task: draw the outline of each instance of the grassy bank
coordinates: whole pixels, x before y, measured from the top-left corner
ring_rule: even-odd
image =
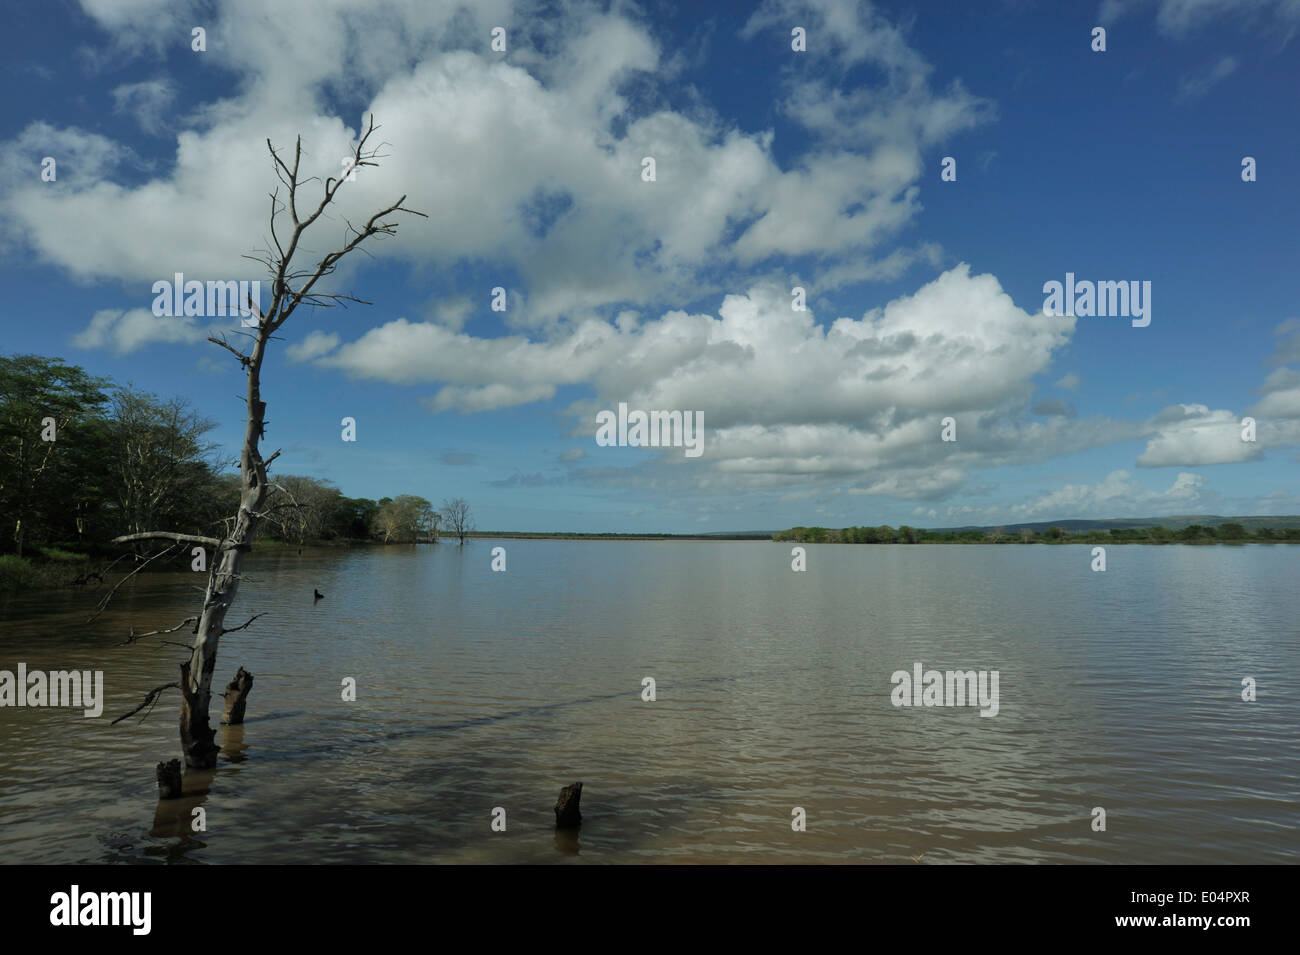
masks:
[[[67,586],[85,574],[92,563],[91,558],[87,555],[51,547],[39,549],[31,556],[0,555],[0,592],[44,587]]]

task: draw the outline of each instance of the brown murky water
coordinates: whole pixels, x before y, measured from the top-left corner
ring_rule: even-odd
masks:
[[[116,648],[128,630],[173,626],[194,611],[198,594],[187,574],[155,575],[123,590],[112,612],[85,626],[93,592],[30,593],[0,599],[0,669],[102,669],[105,715],[88,720],[77,710],[0,708],[0,859],[6,862],[908,862],[1294,863],[1300,855],[1296,807],[1300,789],[1300,547],[1110,547],[1107,573],[1091,573],[1087,547],[808,546],[808,573],[791,573],[789,546],[766,543],[478,541],[465,546],[256,553],[232,619],[267,610],[252,628],[224,639],[218,668],[223,685],[241,664],[256,675],[246,726],[225,732],[218,770],[186,780],[193,796],[159,806],[152,766],[177,754],[174,691],[146,721],[109,725],[154,686],[174,680],[183,651],[149,640]],[[1000,711],[891,706],[892,672],[925,668],[999,670]],[[582,779],[584,824],[577,837],[555,834],[551,809],[560,786]],[[507,547],[508,572],[490,572],[490,547]],[[207,832],[188,832],[193,807],[205,809]],[[1258,702],[1240,700],[1242,678],[1258,681]],[[643,677],[657,680],[657,701],[641,701]],[[806,810],[807,832],[791,831],[793,807]],[[356,678],[357,702],[341,700],[343,678]],[[1093,832],[1091,810],[1106,809],[1107,831]],[[493,808],[506,809],[506,832],[491,830]]]

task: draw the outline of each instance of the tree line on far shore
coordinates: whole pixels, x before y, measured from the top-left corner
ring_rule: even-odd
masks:
[[[56,358],[33,355],[0,356],[0,542],[0,584],[6,576],[23,583],[32,561],[70,563],[130,549],[110,542],[116,537],[159,527],[205,536],[222,537],[225,522],[238,505],[239,479],[206,438],[216,425],[181,398],[165,398],[96,376]],[[268,515],[264,537],[298,545],[334,541],[401,542],[435,541],[443,534],[463,540],[474,529],[468,505],[463,499],[449,500],[438,511],[424,497],[406,494],[376,500],[346,497],[328,481],[297,475],[272,475],[291,503]]]
[[[1031,528],[1017,528],[1009,532],[1005,528],[948,530],[921,529],[903,525],[896,529],[887,525],[876,527],[851,527],[839,529],[800,526],[773,533],[772,540],[802,543],[980,543],[1016,544],[1027,543],[1144,543],[1148,544],[1195,543],[1300,542],[1300,527],[1247,529],[1239,523],[1224,523],[1213,526],[1193,524],[1178,530],[1156,526],[1104,530],[1094,529],[1074,532],[1053,525],[1041,534]]]

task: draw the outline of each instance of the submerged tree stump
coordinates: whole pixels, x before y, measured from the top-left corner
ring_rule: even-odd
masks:
[[[244,719],[247,695],[251,689],[254,680],[254,676],[240,667],[235,677],[227,687],[223,695],[226,702],[221,721],[222,725],[237,725],[242,724]]]
[[[160,761],[155,768],[160,800],[176,799],[182,797],[182,773],[180,759],[173,759],[165,763]]]
[[[571,785],[563,787],[555,805],[556,825],[557,829],[577,829],[581,824],[581,815],[579,806],[583,784],[579,781]]]

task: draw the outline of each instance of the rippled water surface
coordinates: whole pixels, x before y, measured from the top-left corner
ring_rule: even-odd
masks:
[[[86,626],[96,592],[34,592],[0,599],[0,668],[104,670],[105,716],[86,720],[78,710],[0,708],[0,859],[6,862],[908,862],[1246,863],[1298,861],[1300,778],[1300,547],[1110,547],[1106,573],[1091,573],[1086,546],[808,546],[808,572],[791,573],[789,545],[717,542],[474,541],[467,545],[255,552],[231,624],[263,610],[267,616],[223,640],[217,669],[223,685],[240,665],[256,674],[245,726],[222,731],[223,755],[215,772],[188,774],[186,799],[158,803],[153,764],[177,756],[177,694],[170,690],[148,720],[109,725],[154,686],[173,681],[185,652],[150,638],[118,648],[128,631],[174,626],[196,610],[198,574],[154,574],[124,588],[110,612]],[[999,670],[1000,711],[891,706],[891,673],[919,662],[928,668]],[[577,837],[556,834],[552,807],[560,786],[581,779],[584,823]],[[508,572],[491,573],[489,549],[507,547]],[[192,807],[206,809],[207,832],[188,833]],[[1258,702],[1240,700],[1242,678],[1258,681]],[[343,678],[356,678],[357,702],[341,701]],[[657,701],[641,701],[643,677],[657,680]],[[794,806],[806,809],[807,832],[791,831]],[[491,831],[493,807],[506,809],[507,831]],[[1107,810],[1106,832],[1091,830],[1093,807]]]

